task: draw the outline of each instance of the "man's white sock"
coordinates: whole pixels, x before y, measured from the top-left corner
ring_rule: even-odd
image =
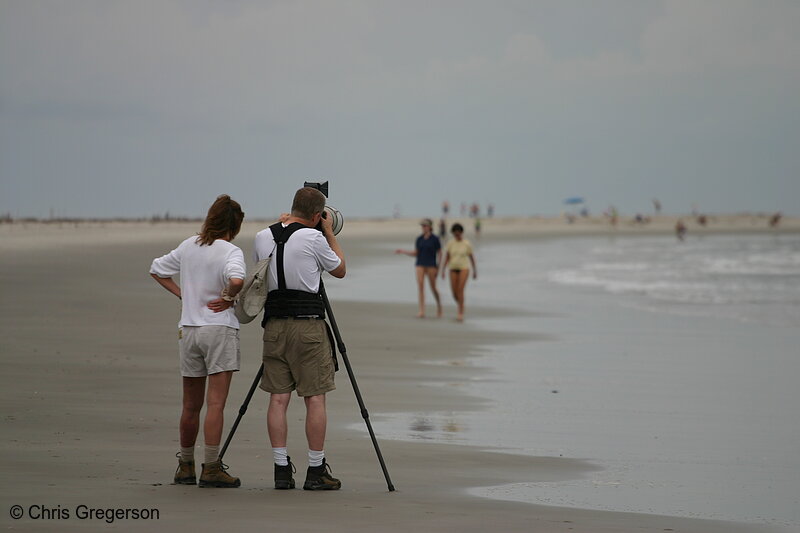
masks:
[[[308,455],[308,459],[309,467],[316,467],[321,466],[324,460],[325,455],[324,450],[318,451],[310,450],[309,448]]]
[[[279,466],[288,466],[288,453],[286,447],[281,447],[279,448],[273,448],[274,463]]]

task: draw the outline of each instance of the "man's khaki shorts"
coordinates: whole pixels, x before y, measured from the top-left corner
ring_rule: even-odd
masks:
[[[299,396],[305,397],[323,394],[335,389],[334,378],[335,371],[329,338],[324,320],[316,319],[271,319],[267,321],[263,337],[264,343],[263,355],[264,371],[259,388],[271,393],[288,393],[296,389]]]
[[[239,330],[231,327],[219,325],[209,325],[205,326],[182,326],[179,338],[179,348],[181,375],[185,377],[204,377],[208,375],[226,371],[238,371],[240,366]]]

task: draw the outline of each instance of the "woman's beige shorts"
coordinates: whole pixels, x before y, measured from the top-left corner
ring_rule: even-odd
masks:
[[[179,340],[179,349],[181,373],[182,377],[204,377],[208,375],[226,371],[238,371],[240,366],[239,330],[231,327],[219,325],[209,325],[205,326],[181,326]]]
[[[305,397],[319,395],[334,390],[334,366],[330,344],[324,320],[312,319],[308,320],[291,318],[285,319],[271,319],[267,321],[263,339],[264,343],[263,355],[264,369],[260,387],[269,393],[287,393],[296,389],[299,396]]]

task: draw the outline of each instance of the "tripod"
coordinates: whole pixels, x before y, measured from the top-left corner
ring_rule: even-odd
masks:
[[[395,490],[391,480],[383,457],[370,421],[369,416],[358,386],[342,339],[331,308],[322,280],[320,280],[320,293],[323,299],[329,321],[333,331],[339,353],[341,354],[363,418],[365,422],[389,490],[391,492]],[[239,413],[219,454],[219,460],[221,461],[245,412],[260,381],[264,368],[263,362],[240,409]]]

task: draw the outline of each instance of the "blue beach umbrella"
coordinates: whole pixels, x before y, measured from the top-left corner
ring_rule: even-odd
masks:
[[[578,196],[574,197],[571,197],[564,200],[563,203],[567,205],[573,205],[580,204],[584,203],[584,199],[581,197],[576,197]]]

